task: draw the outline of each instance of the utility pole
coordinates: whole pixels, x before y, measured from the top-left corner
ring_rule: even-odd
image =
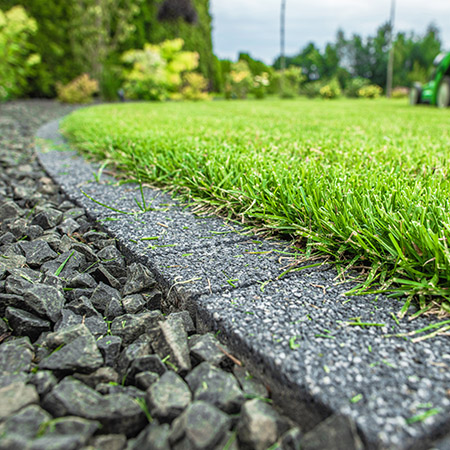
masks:
[[[387,71],[386,95],[387,98],[391,98],[392,90],[393,76],[394,54],[394,29],[395,7],[395,0],[391,0],[391,12],[390,19],[389,48],[389,53]]]
[[[285,68],[286,68],[285,57],[285,18],[286,0],[281,0],[281,4],[280,25],[280,63],[282,72],[284,72]]]

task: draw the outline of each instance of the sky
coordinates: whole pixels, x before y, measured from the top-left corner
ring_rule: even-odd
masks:
[[[337,30],[341,28],[348,37],[355,33],[365,36],[374,35],[377,27],[389,20],[391,4],[391,0],[286,0],[286,55],[294,55],[309,42],[314,41],[321,49],[329,42],[334,42]],[[213,42],[215,54],[220,58],[236,60],[239,52],[248,52],[253,57],[271,65],[280,52],[280,8],[281,0],[210,0],[210,10],[213,20]],[[395,20],[394,25],[396,31],[413,31],[418,34],[425,33],[427,26],[432,22],[440,28],[444,49],[450,51],[450,0],[396,0]]]

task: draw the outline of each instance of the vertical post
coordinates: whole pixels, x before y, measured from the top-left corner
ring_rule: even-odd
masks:
[[[390,19],[389,48],[389,53],[387,69],[386,97],[391,98],[392,91],[393,75],[394,53],[394,29],[395,7],[395,0],[391,0],[391,12]]]
[[[281,70],[284,71],[286,67],[285,66],[285,18],[286,0],[281,0],[281,4],[280,25],[280,60]]]

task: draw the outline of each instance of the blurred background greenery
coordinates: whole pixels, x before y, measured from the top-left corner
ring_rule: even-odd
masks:
[[[254,59],[247,53],[240,53],[237,61],[220,60],[213,54],[212,23],[209,0],[81,0],[73,1],[49,0],[0,0],[0,101],[21,97],[58,97],[63,101],[79,103],[92,100],[95,94],[103,100],[116,100],[120,97],[146,100],[183,99],[200,100],[220,96],[227,98],[245,98],[250,95],[259,98],[275,94],[287,99],[298,95],[317,96],[330,99],[341,96],[374,98],[382,94],[385,87],[389,49],[390,23],[383,24],[370,36],[364,38],[357,34],[347,37],[343,31],[338,31],[335,41],[321,49],[309,42],[295,55],[285,57],[286,70],[281,70],[281,57],[277,58],[272,67]],[[442,45],[437,27],[430,25],[424,34],[397,32],[393,38],[394,60],[393,97],[406,97],[413,81],[426,81],[431,71],[434,58],[440,53]]]

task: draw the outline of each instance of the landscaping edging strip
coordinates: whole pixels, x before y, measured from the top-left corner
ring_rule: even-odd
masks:
[[[276,280],[289,262],[283,252],[292,252],[283,242],[261,241],[237,226],[215,219],[198,218],[165,193],[144,188],[145,200],[154,209],[142,213],[135,200],[141,201],[139,189],[131,185],[116,185],[113,179],[99,173],[98,169],[70,151],[60,151],[65,144],[54,121],[37,132],[39,160],[51,177],[60,185],[67,196],[84,208],[92,219],[99,221],[106,232],[118,240],[122,251],[150,268],[169,297],[169,307],[187,309],[205,329],[216,331],[237,356],[264,374],[276,398],[306,432],[323,422],[336,421],[351,437],[355,448],[359,446],[353,422],[357,425],[362,439],[368,448],[426,448],[449,431],[450,423],[450,360],[448,336],[437,336],[430,341],[416,342],[386,335],[410,333],[433,323],[424,318],[397,322],[393,316],[401,305],[382,296],[344,297],[352,283],[337,284],[336,273],[330,265],[290,273],[280,280]],[[120,213],[101,206],[97,202],[131,214]],[[428,411],[435,412],[425,418]]]

